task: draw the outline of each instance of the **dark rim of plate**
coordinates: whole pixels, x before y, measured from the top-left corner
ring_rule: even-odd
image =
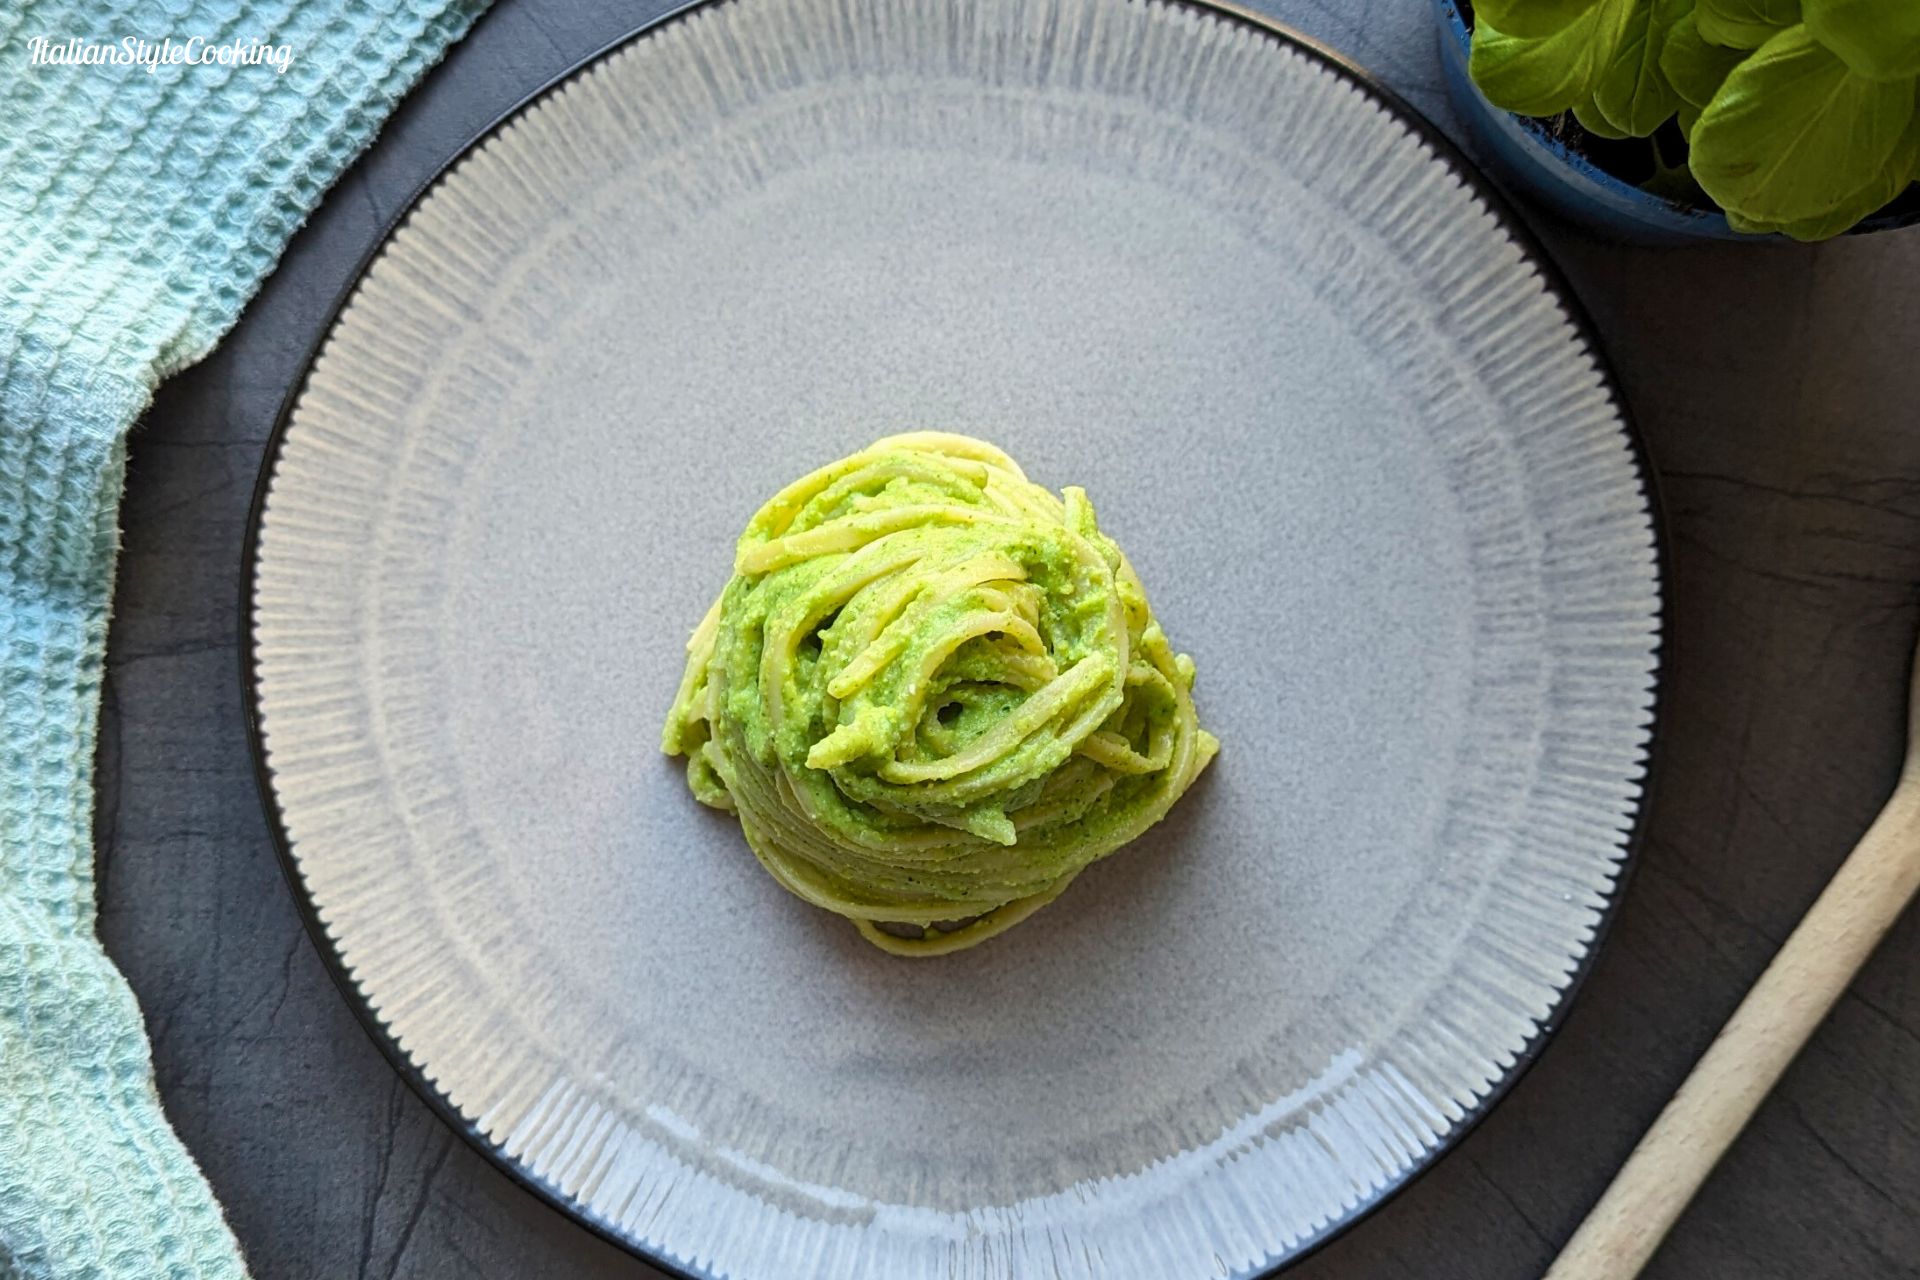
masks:
[[[1669,555],[1664,509],[1656,473],[1591,319],[1554,259],[1505,196],[1437,126],[1370,73],[1323,43],[1226,0],[1160,0],[1240,24],[1306,56],[1361,89],[1416,135],[1432,154],[1471,189],[1522,252],[1573,325],[1609,394],[1627,440],[1644,499],[1654,547],[1658,612],[1640,793],[1612,887],[1584,952],[1554,1006],[1498,1081],[1441,1139],[1374,1195],[1297,1243],[1291,1254],[1243,1280],[1268,1280],[1322,1249],[1442,1162],[1530,1070],[1566,1019],[1610,931],[1640,855],[1658,769],[1667,674]],[[258,789],[278,860],[310,939],[339,990],[371,1039],[424,1103],[488,1162],[549,1207],[676,1280],[711,1279],[637,1242],[494,1145],[438,1088],[398,1043],[349,972],[297,867],[260,732],[261,694],[254,644],[253,589],[257,571],[261,519],[293,413],[320,353],[373,262],[423,199],[464,160],[528,108],[631,43],[695,11],[737,0],[689,0],[608,43],[513,103],[433,171],[387,221],[330,306],[278,410],[257,476],[246,528],[239,583],[239,657],[245,721]]]

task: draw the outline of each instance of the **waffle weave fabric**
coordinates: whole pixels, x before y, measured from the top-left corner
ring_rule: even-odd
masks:
[[[16,0],[0,4],[0,1276],[68,1280],[167,1280],[245,1275],[244,1262],[206,1181],[165,1120],[154,1083],[149,1045],[133,993],[96,941],[91,813],[92,769],[127,431],[162,378],[202,357],[229,328],[319,196],[369,140],[398,99],[468,26],[485,0],[166,0],[156,3]]]

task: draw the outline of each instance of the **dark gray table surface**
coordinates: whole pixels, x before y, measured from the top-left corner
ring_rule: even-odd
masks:
[[[1663,477],[1671,532],[1671,679],[1660,783],[1642,859],[1606,948],[1553,1046],[1504,1103],[1438,1168],[1292,1274],[1304,1280],[1526,1280],[1539,1274],[1875,812],[1899,767],[1905,678],[1920,596],[1920,229],[1806,247],[1644,251],[1599,245],[1549,224],[1541,228],[1598,323]],[[469,1150],[402,1084],[343,1003],[303,931],[273,854],[252,779],[237,674],[237,580],[247,502],[278,405],[336,294],[395,208],[481,126],[536,86],[665,7],[657,1],[504,0],[409,101],[309,223],[236,330],[207,362],[166,385],[133,438],[103,721],[97,826],[104,940],[146,1009],[165,1105],[221,1197],[258,1277],[651,1277],[657,1274],[538,1203]],[[1647,1274],[1665,1280],[1920,1276],[1920,922],[1912,912],[1894,930],[1686,1215]],[[1355,57],[1449,130],[1426,0],[1269,0],[1260,7]]]

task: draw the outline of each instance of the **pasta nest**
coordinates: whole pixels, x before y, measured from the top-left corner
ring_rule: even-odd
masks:
[[[665,752],[687,756],[690,788],[701,802],[737,813],[750,848],[778,882],[806,901],[849,918],[872,944],[901,955],[957,951],[1001,932],[1057,897],[1081,870],[1153,826],[1196,779],[1219,747],[1194,716],[1194,662],[1172,650],[1129,561],[1100,528],[1084,491],[1048,492],[996,447],[962,435],[924,432],[888,437],[785,488],[756,512],[738,543],[733,576],[690,640],[685,675],[662,737]]]

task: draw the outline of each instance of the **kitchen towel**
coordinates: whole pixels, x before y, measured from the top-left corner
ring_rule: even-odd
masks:
[[[371,137],[398,99],[468,26],[485,0],[169,0],[153,3],[17,0],[0,4],[0,1275],[38,1280],[174,1280],[245,1275],[242,1257],[203,1176],[166,1122],[154,1084],[150,1048],[133,994],[97,942],[91,830],[93,760],[127,433],[160,379],[200,359],[232,325],[308,211]]]

